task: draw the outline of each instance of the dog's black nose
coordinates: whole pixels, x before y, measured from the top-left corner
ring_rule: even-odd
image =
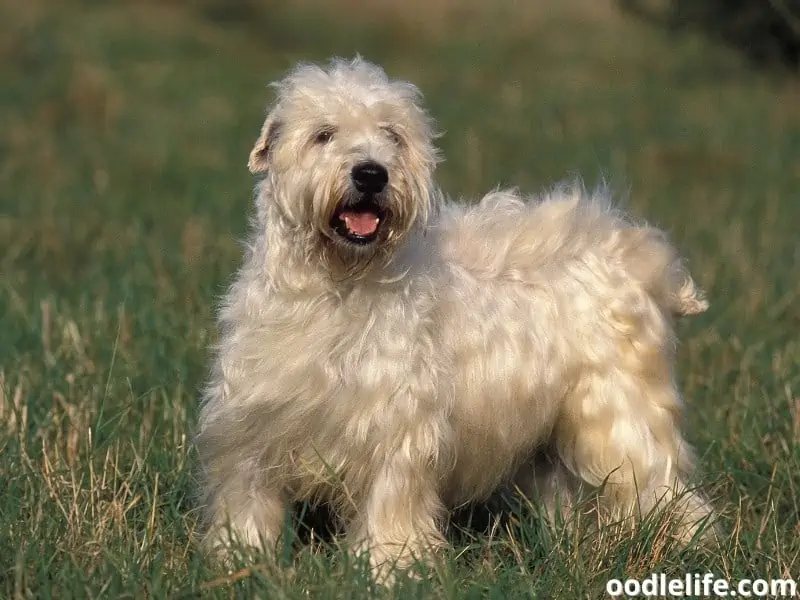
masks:
[[[383,166],[375,162],[369,161],[354,166],[351,172],[351,176],[354,186],[358,192],[363,193],[376,194],[382,192],[388,182],[388,172]]]

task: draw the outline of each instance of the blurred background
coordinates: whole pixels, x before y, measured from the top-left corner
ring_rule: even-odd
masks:
[[[184,239],[184,253],[241,233],[252,183],[243,166],[270,98],[266,85],[299,61],[360,54],[384,65],[391,75],[417,82],[444,133],[441,143],[447,160],[440,172],[441,183],[452,195],[474,196],[498,184],[518,184],[528,191],[578,172],[590,182],[607,176],[622,192],[633,191],[634,203],[662,200],[648,215],[669,222],[677,204],[701,209],[729,223],[735,214],[764,210],[768,197],[798,175],[798,64],[800,5],[796,0],[622,0],[564,0],[557,2],[450,0],[286,0],[136,0],[105,2],[86,0],[3,0],[0,30],[2,170],[3,233],[12,233],[20,255],[27,251],[52,253],[41,275],[57,280],[88,277],[108,253],[145,240],[130,232],[138,226],[169,245]],[[16,222],[43,228],[25,242]],[[733,199],[746,185],[751,201],[742,207]],[[197,255],[212,261],[225,249]]]
[[[530,193],[579,173],[589,185],[607,178],[637,216],[667,229],[712,300],[710,313],[682,325],[680,377],[690,399],[688,436],[699,448],[704,467],[747,529],[757,532],[766,520],[790,532],[766,548],[748,537],[739,564],[797,573],[797,492],[800,368],[800,286],[800,2],[794,0],[154,0],[0,0],[0,433],[0,483],[10,500],[0,507],[0,560],[10,593],[95,572],[112,581],[156,581],[166,571],[179,583],[192,579],[183,566],[192,527],[189,443],[209,345],[215,339],[214,308],[240,258],[254,183],[245,166],[271,97],[267,86],[298,62],[359,54],[420,87],[443,135],[439,182],[449,194],[470,199],[498,185],[517,185]]]

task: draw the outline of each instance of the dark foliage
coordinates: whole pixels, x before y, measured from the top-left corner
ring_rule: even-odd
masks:
[[[732,46],[757,63],[766,66],[788,67],[796,72],[800,66],[800,0],[665,0],[656,6],[650,0],[619,0],[622,7],[631,12],[666,25],[674,29],[693,29],[701,31]]]

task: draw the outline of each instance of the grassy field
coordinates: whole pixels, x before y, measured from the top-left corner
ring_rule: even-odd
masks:
[[[800,83],[755,73],[735,56],[688,35],[676,38],[624,16],[608,0],[563,0],[557,3],[470,0],[334,1],[119,0],[0,0],[0,598],[246,597],[285,598],[602,598],[607,579],[711,571],[721,578],[800,578]],[[301,545],[278,568],[257,561],[230,574],[207,566],[191,542],[194,530],[191,435],[217,301],[240,258],[253,181],[244,167],[270,95],[265,86],[297,61],[357,53],[420,85],[444,135],[440,182],[450,194],[472,197],[502,182],[533,191],[579,172],[591,183],[605,176],[624,194],[632,212],[668,229],[713,302],[709,313],[681,324],[680,377],[688,401],[688,437],[698,448],[705,479],[717,499],[728,535],[718,553],[672,547],[654,522],[631,534],[551,535],[529,511],[518,511],[496,528],[452,530],[453,548],[420,580],[402,580],[391,593],[369,585],[363,564],[352,560],[334,544]]]

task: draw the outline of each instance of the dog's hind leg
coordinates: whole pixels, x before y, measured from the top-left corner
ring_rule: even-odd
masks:
[[[617,361],[604,367],[598,365],[586,373],[567,400],[555,429],[554,440],[559,456],[568,469],[585,483],[599,489],[599,505],[601,516],[616,521],[644,515],[657,508],[667,508],[676,518],[676,534],[686,543],[692,538],[701,524],[711,516],[711,507],[696,491],[689,489],[688,482],[692,469],[692,455],[678,428],[681,401],[673,380],[669,359],[659,350],[649,351],[640,340],[626,340]]]

